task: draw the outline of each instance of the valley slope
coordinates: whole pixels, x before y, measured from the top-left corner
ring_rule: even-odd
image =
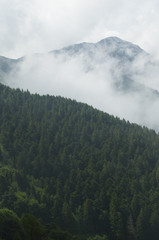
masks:
[[[159,147],[159,136],[153,131],[111,116],[88,105],[60,97],[34,95],[27,91],[15,90],[0,84],[0,191],[1,195],[0,208],[8,208],[17,213],[20,218],[23,213],[33,214],[45,224],[56,224],[61,228],[77,235],[82,238],[118,240],[131,239],[158,239],[159,210]]]

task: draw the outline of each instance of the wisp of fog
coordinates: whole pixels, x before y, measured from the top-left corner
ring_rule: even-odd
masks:
[[[91,105],[96,108],[108,113],[141,125],[144,125],[157,131],[159,130],[159,93],[157,92],[159,89],[159,83],[158,79],[159,73],[158,63],[154,62],[145,54],[139,54],[132,60],[121,59],[99,51],[92,57],[92,55],[81,52],[77,54],[69,54],[64,51],[59,54],[50,53],[46,54],[37,54],[23,58],[23,61],[20,62],[18,66],[17,71],[11,72],[7,79],[7,84],[12,87],[28,90],[32,93],[47,94],[69,98]],[[131,57],[131,53],[130,49],[125,49],[126,53]]]

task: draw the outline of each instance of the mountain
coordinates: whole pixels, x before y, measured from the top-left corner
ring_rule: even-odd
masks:
[[[65,61],[69,61],[69,58],[82,58],[83,64],[86,72],[95,69],[97,65],[102,65],[110,61],[114,60],[116,64],[116,68],[119,68],[121,72],[118,76],[115,76],[116,73],[111,68],[111,72],[116,83],[116,86],[127,90],[134,87],[134,83],[133,74],[134,68],[132,71],[133,65],[136,59],[140,57],[144,59],[145,65],[150,64],[151,56],[145,52],[138,46],[126,41],[120,39],[116,37],[110,37],[100,41],[96,43],[82,43],[69,46],[62,49],[48,52],[57,57],[65,57]],[[16,69],[17,65],[25,60],[25,58],[15,59],[9,59],[1,56],[0,61],[0,74],[1,82],[6,80],[7,76],[11,71]],[[36,57],[44,57],[44,54],[35,54],[34,56],[36,62]],[[136,83],[136,88],[141,88],[140,84]]]
[[[159,168],[158,164],[159,148],[159,135],[153,131],[111,116],[88,105],[60,97],[34,95],[27,91],[15,90],[0,84],[0,209],[0,235],[6,239],[14,239],[10,236],[13,231],[16,235],[15,239],[32,239],[24,236],[24,228],[31,237],[33,230],[37,239],[72,239],[72,237],[61,231],[57,231],[55,225],[76,235],[81,239],[93,240],[97,239],[118,240],[134,239],[157,240],[159,232],[158,226],[159,222],[159,216],[158,212],[159,206]],[[45,226],[45,230],[40,226],[39,220]]]
[[[96,43],[85,43],[85,42],[78,44],[72,45],[59,50],[55,50],[50,52],[50,53],[57,54],[62,54],[62,53],[66,54],[66,53],[71,56],[83,54],[85,54],[91,57],[96,57],[100,51],[100,57],[102,54],[102,57],[107,57],[107,55],[111,56],[115,58],[119,58],[121,61],[126,60],[130,61],[140,54],[148,55],[147,53],[143,51],[140,47],[129,42],[122,40],[117,37],[108,37]]]
[[[155,61],[151,55],[147,53],[138,46],[129,42],[120,39],[116,37],[108,37],[96,43],[82,43],[69,46],[58,50],[54,50],[45,54],[35,54],[31,56],[27,56],[16,60],[12,60],[5,58],[0,58],[0,82],[4,83],[9,86],[26,90],[29,89],[32,93],[47,94],[62,96],[86,103],[106,112],[139,124],[144,125],[157,131],[159,130],[158,120],[159,114],[156,110],[159,106],[159,88],[158,83],[159,67],[159,63]]]
[[[21,59],[22,60],[21,58],[17,59],[12,59],[1,56],[0,57],[0,82],[5,82],[5,78],[6,80],[8,76],[11,72],[16,70],[18,63],[20,63]]]
[[[147,68],[152,68],[156,65],[152,57],[138,46],[127,41],[122,40],[117,37],[108,37],[96,43],[82,43],[69,46],[59,50],[55,50],[50,52],[56,56],[63,56],[65,59],[65,61],[69,61],[69,58],[81,58],[86,72],[93,70],[99,65],[103,66],[104,63],[108,64],[113,61],[113,64],[111,64],[110,69],[111,75],[114,82],[114,87],[119,91],[125,92],[132,91],[141,91],[145,94],[145,86],[147,91],[149,91],[155,95],[159,96],[159,93],[152,89],[146,86],[146,81],[143,85],[135,80],[136,76],[141,77],[143,73],[147,71]],[[140,70],[137,66],[133,66],[140,60]]]

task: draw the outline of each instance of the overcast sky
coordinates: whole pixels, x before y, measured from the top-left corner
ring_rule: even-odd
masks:
[[[159,41],[159,1],[155,0],[132,0],[134,1],[126,0],[44,0],[0,0],[0,55],[15,58],[25,55],[37,52],[45,52],[72,44],[84,41],[91,42],[95,42],[103,38],[114,35],[139,45],[152,54],[156,54],[158,49]]]
[[[0,56],[4,56],[12,58],[17,58],[26,55],[30,55],[24,60],[17,73],[13,71],[13,75],[7,76],[8,85],[15,87],[19,87],[25,90],[27,89],[32,93],[59,95],[87,103],[116,116],[159,130],[158,122],[159,114],[159,100],[150,95],[152,94],[144,95],[142,89],[136,93],[129,93],[121,94],[113,89],[113,84],[114,80],[111,74],[112,70],[116,69],[119,80],[122,75],[122,69],[116,67],[116,62],[109,59],[98,67],[87,73],[83,69],[83,63],[78,59],[73,59],[70,61],[60,61],[49,55],[32,55],[34,53],[43,53],[69,45],[82,42],[96,42],[104,38],[111,36],[115,36],[136,44],[159,59],[159,0],[153,0],[83,0],[0,0]],[[153,66],[149,66],[148,70],[144,70],[143,75],[135,76],[134,80],[153,89],[159,90],[158,75],[158,67]],[[134,72],[140,67],[141,73],[145,62],[143,57],[136,60]]]

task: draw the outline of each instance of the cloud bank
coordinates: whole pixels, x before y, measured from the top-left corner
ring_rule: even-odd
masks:
[[[26,57],[20,65],[19,71],[11,73],[7,78],[7,84],[13,87],[18,87],[22,89],[31,91],[31,93],[48,94],[58,96],[62,96],[86,103],[94,107],[119,117],[148,127],[159,131],[159,125],[158,121],[159,117],[159,95],[154,91],[151,88],[159,91],[159,84],[158,80],[159,68],[157,63],[148,63],[147,55],[139,54],[134,61],[126,62],[121,64],[120,59],[108,56],[102,61],[104,55],[97,54],[94,59],[86,55],[78,54],[70,57],[65,53],[57,56],[53,54],[36,54],[32,56]],[[130,49],[125,50],[131,55]],[[123,80],[123,74],[126,81],[125,83]]]

